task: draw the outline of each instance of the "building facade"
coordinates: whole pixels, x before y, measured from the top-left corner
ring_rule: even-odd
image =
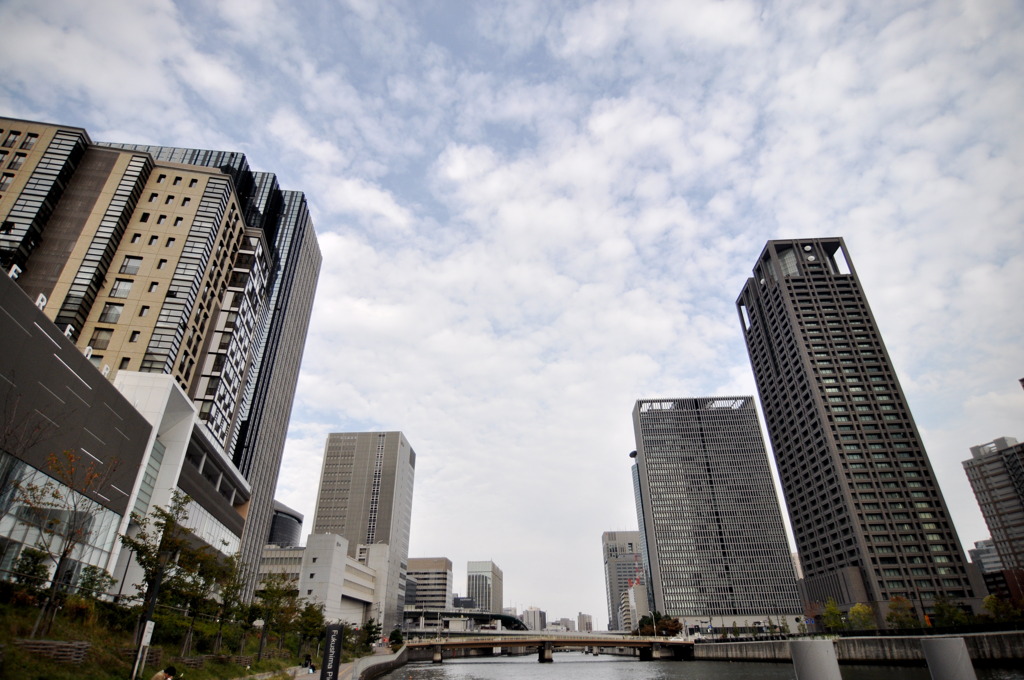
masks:
[[[1024,446],[1011,437],[1003,437],[985,444],[971,447],[972,458],[962,463],[991,534],[991,541],[1005,570],[1024,570]]]
[[[497,565],[490,561],[468,561],[467,566],[467,596],[473,599],[479,610],[501,614],[503,610],[503,572]]]
[[[304,517],[301,513],[275,500],[271,524],[267,539],[265,544],[276,545],[280,547],[298,546],[301,542],[301,531]]]
[[[43,307],[47,315],[111,382],[139,387],[146,382],[130,379],[130,374],[167,374],[196,411],[186,458],[196,462],[213,491],[235,507],[219,533],[242,533],[232,542],[246,564],[255,565],[270,526],[274,491],[321,257],[302,193],[280,191],[272,174],[251,172],[243,154],[191,149],[94,143],[83,129],[0,118],[7,170],[0,187],[0,263],[17,275],[19,286]],[[152,423],[159,428],[164,417],[149,410]],[[187,484],[191,493],[203,494],[202,484]],[[246,595],[251,595],[256,583],[253,570]],[[167,499],[157,493],[157,505]]]
[[[322,472],[313,525],[313,534],[336,534],[347,539],[349,553],[376,571],[378,598],[374,617],[383,622],[386,631],[402,623],[404,606],[415,465],[415,452],[401,432],[331,433],[325,445]]]
[[[638,499],[644,524],[641,532],[648,556],[654,610],[690,623],[700,619],[716,627],[728,625],[739,617],[792,616],[802,612],[784,528],[752,397],[708,397],[704,398],[639,400],[632,413],[636,438],[636,473],[642,492]]]
[[[905,397],[842,238],[769,241],[736,302],[802,564],[806,597],[821,604],[833,597],[844,610],[858,602],[872,605],[881,626],[891,597],[900,596],[912,600],[920,616],[941,596],[964,602],[974,597],[964,554]]]
[[[405,608],[432,609],[446,611],[453,609],[453,566],[450,559],[442,557],[432,558],[409,558],[407,575],[409,579],[414,579],[416,584],[415,596],[411,595],[407,588]]]
[[[641,550],[641,537],[639,531],[617,531],[602,533],[602,550],[609,617],[607,629],[611,631],[628,630],[619,615],[622,595],[631,585],[646,584],[643,569],[643,558]]]

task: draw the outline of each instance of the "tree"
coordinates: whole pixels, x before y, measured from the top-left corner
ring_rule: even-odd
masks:
[[[46,634],[51,626],[63,596],[72,583],[78,562],[73,558],[79,547],[90,539],[97,517],[104,508],[88,496],[104,486],[119,465],[115,459],[103,464],[94,459],[84,462],[82,454],[67,449],[60,455],[51,453],[47,456],[45,481],[20,481],[16,483],[17,497],[22,506],[19,512],[19,519],[37,529],[36,548],[45,552],[56,565],[44,603],[30,637]]]
[[[80,596],[91,599],[97,599],[101,596],[109,591],[116,581],[108,572],[98,567],[88,565],[82,569],[79,581],[77,587],[77,592]]]
[[[855,630],[870,629],[875,629],[875,617],[874,612],[870,605],[860,603],[856,603],[850,608],[848,616],[850,627]]]
[[[373,618],[369,618],[360,629],[357,639],[357,644],[362,650],[367,652],[372,650],[372,645],[379,640],[382,632],[382,625]]]
[[[992,593],[984,598],[982,606],[989,614],[995,622],[1000,623],[1010,622],[1019,619],[1021,615],[1021,611],[1015,607],[1013,603],[1002,599]]]
[[[13,579],[16,583],[27,586],[34,591],[40,588],[47,581],[49,570],[45,563],[48,557],[45,552],[28,547],[22,549],[14,568],[14,574]]]
[[[915,614],[912,603],[906,598],[899,596],[895,596],[889,600],[888,612],[885,618],[887,625],[891,628],[896,629],[919,628],[920,623]]]
[[[940,597],[935,600],[933,607],[933,621],[935,626],[942,627],[952,627],[968,624],[969,617],[960,604],[945,597]]]
[[[306,647],[324,635],[326,622],[324,616],[324,603],[306,602],[301,608],[296,626],[298,631],[300,641],[299,656],[303,654]]]
[[[822,613],[824,625],[828,631],[832,632],[843,628],[844,624],[843,613],[838,606],[837,602],[833,598],[829,598]]]
[[[656,611],[652,611],[650,615],[642,617],[639,622],[636,634],[644,636],[663,636],[670,637],[679,634],[682,630],[682,624],[678,619],[665,616]]]
[[[402,632],[399,628],[394,628],[389,635],[389,642],[393,651],[397,651],[401,647],[404,642],[404,638]]]
[[[217,593],[219,597],[219,605],[217,615],[218,628],[213,650],[213,654],[220,654],[223,641],[223,628],[225,619],[232,619],[241,614],[244,607],[242,596],[246,583],[247,570],[238,552],[226,559],[217,583]]]
[[[166,586],[168,590],[180,590],[184,573],[176,567],[181,554],[195,550],[191,530],[182,525],[188,518],[187,506],[190,501],[188,496],[177,490],[172,494],[171,502],[167,508],[155,507],[149,515],[141,516],[136,513],[131,514],[133,528],[129,533],[119,537],[122,545],[133,553],[134,558],[144,573],[144,583],[134,585],[140,590],[145,590],[143,613],[140,618],[136,637],[140,638],[146,621],[153,616],[161,587]]]
[[[298,614],[298,589],[296,579],[284,573],[273,573],[265,576],[257,593],[259,602],[257,606],[259,614],[263,620],[263,624],[257,658],[261,660],[269,633],[272,628],[283,633]]]

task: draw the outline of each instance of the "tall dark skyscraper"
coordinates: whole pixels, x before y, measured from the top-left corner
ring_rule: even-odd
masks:
[[[723,627],[745,622],[790,619],[802,611],[784,526],[752,397],[708,397],[700,398],[639,400],[632,413],[637,447],[634,477],[639,487],[637,505],[654,609],[692,625]]]
[[[807,598],[822,603],[833,597],[844,609],[858,602],[871,604],[882,624],[890,599],[898,595],[912,601],[921,616],[941,596],[962,601],[973,597],[962,548],[894,369],[842,238],[769,241],[737,301],[740,318],[800,555]]]

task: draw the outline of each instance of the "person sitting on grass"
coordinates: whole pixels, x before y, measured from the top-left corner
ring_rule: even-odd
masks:
[[[177,676],[177,672],[175,666],[169,666],[163,670],[159,671],[153,676],[151,680],[171,680]]]

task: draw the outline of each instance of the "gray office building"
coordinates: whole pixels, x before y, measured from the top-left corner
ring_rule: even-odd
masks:
[[[320,485],[313,524],[313,534],[337,534],[347,539],[349,554],[377,571],[377,590],[374,617],[383,622],[386,632],[403,622],[415,465],[415,452],[400,431],[387,432],[333,433],[329,435],[325,447]]]
[[[500,614],[503,610],[503,571],[491,561],[468,561],[467,566],[467,596],[473,599],[480,610]]]
[[[634,476],[642,492],[637,499],[642,538],[645,543],[654,609],[692,625],[723,627],[738,621],[779,621],[781,616],[791,617],[802,612],[783,522],[752,397],[706,397],[696,398],[638,400],[633,411],[636,444]]]
[[[607,603],[609,615],[608,630],[613,631],[623,630],[623,624],[619,616],[619,608],[622,595],[631,585],[646,583],[643,572],[643,559],[641,551],[641,537],[639,531],[617,531],[602,533],[602,550],[606,589]]]
[[[895,371],[842,238],[769,241],[736,302],[803,568],[806,597],[822,604],[832,597],[845,609],[858,602],[871,604],[882,626],[889,602],[896,595],[912,600],[919,614],[930,609],[938,596],[964,601],[974,596],[962,548]]]
[[[970,447],[972,458],[962,462],[986,522],[991,532],[991,542],[997,553],[1003,569],[1024,570],[1024,445],[1011,437],[1002,437],[986,444]]]

